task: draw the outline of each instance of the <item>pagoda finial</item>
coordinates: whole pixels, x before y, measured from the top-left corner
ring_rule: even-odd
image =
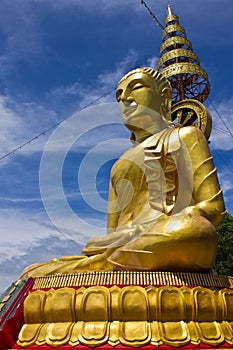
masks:
[[[170,4],[168,6],[168,13],[165,22],[165,27],[162,34],[162,44],[160,50],[160,58],[157,64],[157,70],[159,71],[169,80],[172,87],[172,98],[174,103],[186,99],[196,99],[203,103],[208,96],[210,88],[207,72],[200,66],[200,62],[198,56],[193,51],[191,42],[187,39],[185,30],[179,23],[179,18],[172,12]]]
[[[171,7],[172,6],[168,5],[168,15],[172,15]]]
[[[172,12],[172,10],[170,5],[168,5],[168,13],[167,17],[165,21],[166,24],[173,21],[177,21],[178,23],[179,19],[176,15],[175,16]]]

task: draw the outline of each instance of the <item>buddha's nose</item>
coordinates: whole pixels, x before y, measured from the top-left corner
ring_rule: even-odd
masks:
[[[131,103],[133,100],[132,95],[131,97],[130,91],[127,90],[129,89],[127,89],[123,91],[121,96],[121,100],[125,103]]]

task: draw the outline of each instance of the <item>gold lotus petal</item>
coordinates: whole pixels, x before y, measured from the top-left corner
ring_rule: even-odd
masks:
[[[151,336],[150,324],[148,322],[144,321],[129,321],[125,322],[121,322],[121,332],[120,341],[122,344],[134,346],[140,346],[148,344],[150,342]]]
[[[198,324],[198,326],[200,330],[201,335],[200,340],[204,343],[209,345],[216,346],[220,344],[224,341],[224,338],[220,328],[220,325],[216,322],[202,322]]]
[[[78,322],[76,323],[75,323],[72,329],[71,335],[70,338],[69,343],[71,346],[75,346],[79,344],[79,338],[81,333],[82,327],[82,322]]]
[[[42,327],[39,332],[38,337],[37,335],[36,345],[42,345],[46,343],[46,339],[48,327],[49,327],[49,323],[46,323],[42,325]]]
[[[162,341],[166,344],[175,346],[179,346],[187,344],[190,342],[190,338],[187,326],[185,322],[183,321],[179,321],[181,322],[170,322],[160,323],[160,327],[161,337]]]
[[[24,324],[20,331],[17,342],[18,345],[23,347],[33,345],[35,342],[37,338],[37,336],[42,326],[41,324]]]

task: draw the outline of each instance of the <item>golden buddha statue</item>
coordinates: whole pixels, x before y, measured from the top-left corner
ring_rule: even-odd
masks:
[[[54,258],[50,263],[34,264],[25,269],[23,275],[37,276],[58,273],[67,273],[89,271],[136,270],[165,271],[209,271],[214,267],[217,245],[216,227],[221,221],[225,212],[223,199],[212,158],[210,154],[207,140],[201,130],[194,126],[175,128],[171,121],[171,89],[168,81],[159,73],[151,68],[139,68],[130,72],[121,79],[117,88],[116,95],[123,121],[126,127],[130,130],[133,147],[124,153],[114,165],[111,172],[109,195],[108,231],[106,236],[90,239],[83,251],[86,256]]]
[[[107,235],[90,239],[83,250],[84,256],[63,257],[44,263],[32,265],[25,269],[22,277],[31,276],[38,278],[26,280],[33,286],[24,301],[24,323],[19,333],[17,343],[21,347],[47,345],[60,348],[64,345],[95,347],[107,345],[137,348],[146,345],[176,347],[188,345],[194,348],[219,347],[228,348],[233,346],[232,320],[233,279],[226,276],[215,276],[209,273],[214,265],[217,246],[216,227],[221,221],[225,212],[223,199],[207,140],[211,129],[211,118],[202,103],[208,95],[209,85],[207,73],[199,66],[199,61],[186,37],[185,30],[179,25],[178,18],[168,7],[158,68],[162,74],[150,68],[139,68],[130,72],[120,80],[116,93],[123,122],[130,131],[133,147],[124,153],[113,166],[110,179]],[[172,89],[167,79],[171,78]],[[177,126],[172,125],[176,118]],[[172,95],[174,103],[171,107]],[[195,96],[196,100],[188,98]]]

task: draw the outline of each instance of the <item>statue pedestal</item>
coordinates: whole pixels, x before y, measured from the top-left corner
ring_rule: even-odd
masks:
[[[19,302],[14,303],[17,310],[8,319],[0,330],[0,340],[4,333],[4,327],[8,326],[9,342],[4,343],[4,348],[0,342],[0,349],[12,348],[49,349],[53,348],[66,349],[84,349],[96,347],[102,349],[123,349],[135,347],[141,347],[147,350],[158,347],[164,349],[179,347],[186,349],[203,348],[233,348],[233,278],[224,276],[205,274],[187,273],[151,272],[115,272],[96,272],[38,277],[34,279],[30,278],[25,284]]]

